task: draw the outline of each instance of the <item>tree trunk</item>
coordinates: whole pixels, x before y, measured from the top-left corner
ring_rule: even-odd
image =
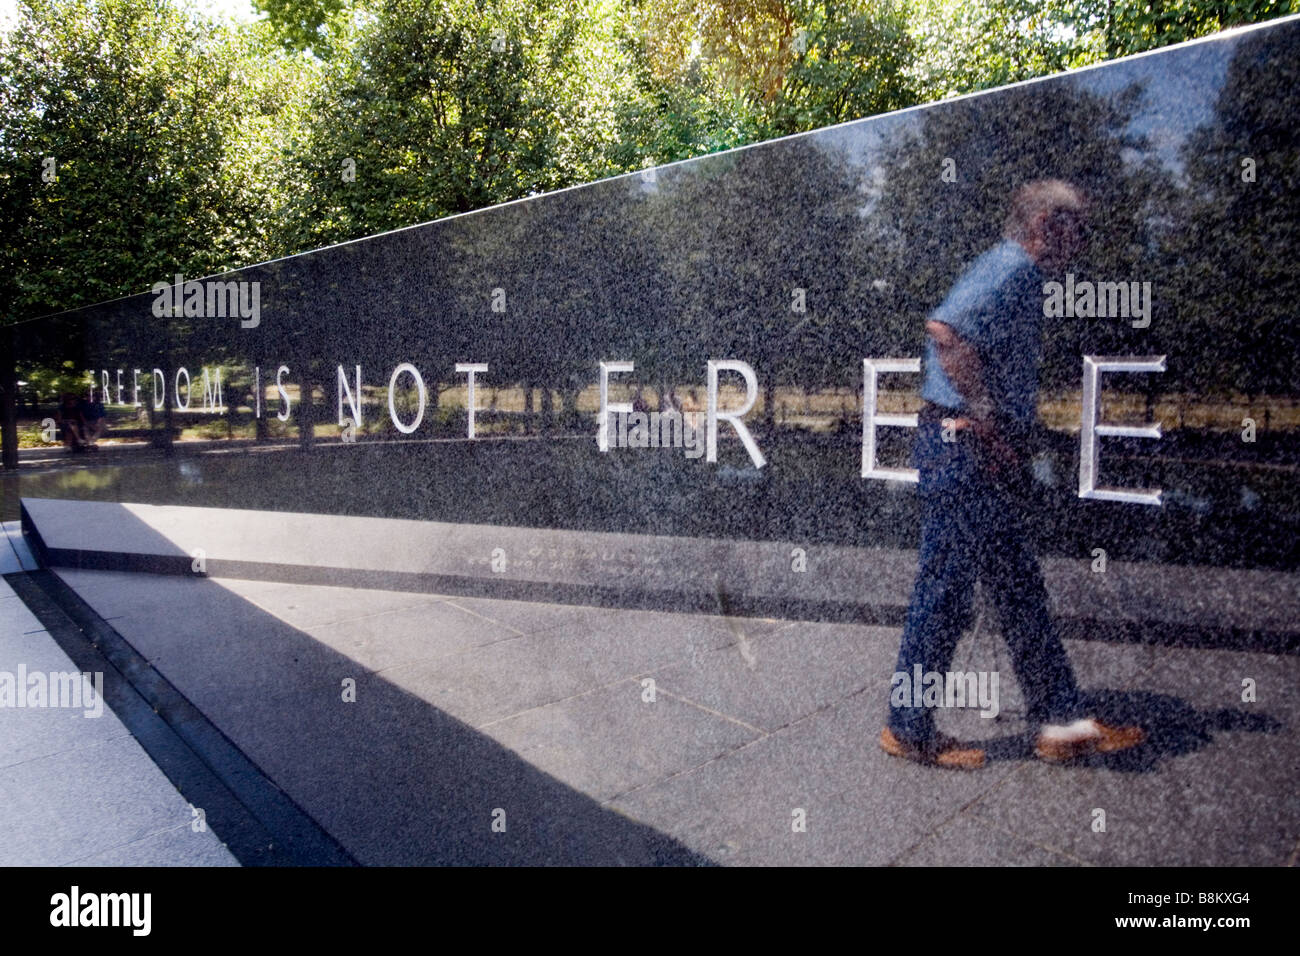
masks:
[[[267,411],[265,407],[265,384],[261,379],[261,370],[264,366],[260,361],[256,366],[253,386],[253,405],[255,428],[255,440],[262,443],[270,438]]]
[[[314,444],[316,413],[313,390],[314,377],[309,362],[303,361],[301,365],[303,372],[300,388],[300,396],[298,420],[299,434],[299,446],[302,451],[310,451]]]
[[[544,386],[541,391],[541,410],[542,430],[543,434],[551,435],[554,430],[554,417],[553,396],[549,386]]]
[[[16,333],[13,327],[5,328],[3,356],[0,366],[0,458],[5,469],[16,469],[18,465],[18,438],[16,418],[16,408],[17,374],[15,365],[16,349]]]

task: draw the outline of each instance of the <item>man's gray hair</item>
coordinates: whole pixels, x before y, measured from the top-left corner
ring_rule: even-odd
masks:
[[[1082,213],[1086,210],[1086,201],[1081,190],[1066,181],[1058,179],[1043,179],[1021,186],[1013,195],[1010,209],[1004,228],[1006,238],[1021,241],[1027,239],[1030,227],[1036,218],[1045,213],[1049,215],[1061,209]]]

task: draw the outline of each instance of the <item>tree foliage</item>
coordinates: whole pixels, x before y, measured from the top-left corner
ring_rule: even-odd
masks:
[[[177,11],[170,0],[21,0],[19,22],[0,37],[0,317],[6,321],[137,291],[174,272],[204,274],[600,178],[1087,64],[1294,11],[1293,0],[622,0],[257,0],[268,19],[233,28]]]
[[[308,70],[277,55],[263,33],[230,29],[183,15],[163,0],[24,0],[18,23],[0,38],[0,224],[0,311],[8,321],[141,291],[166,276],[209,274],[255,261],[275,247],[267,222],[268,201],[284,188],[284,169],[279,160],[285,128],[293,124]]]
[[[622,84],[615,23],[604,0],[573,4],[552,0],[383,0],[373,9],[373,20],[359,20],[329,64],[325,80],[312,100],[310,116],[296,139],[290,164],[297,188],[289,198],[284,221],[299,248],[346,239],[474,209],[594,179],[613,171],[608,158],[617,134],[615,119]]]
[[[352,8],[349,0],[253,0],[253,6],[258,12],[265,13],[280,43],[287,49],[298,52],[310,51],[323,58],[327,58],[333,54],[338,35]]]

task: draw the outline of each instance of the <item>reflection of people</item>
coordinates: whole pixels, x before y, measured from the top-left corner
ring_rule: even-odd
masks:
[[[55,420],[58,426],[63,443],[73,452],[85,450],[84,423],[80,402],[73,393],[64,393],[61,397],[61,403],[55,413]]]
[[[1109,727],[1088,716],[1068,658],[1051,621],[1041,571],[1027,541],[1021,508],[1029,435],[1036,416],[1037,370],[1041,347],[1043,270],[1058,271],[1083,245],[1086,206],[1077,188],[1058,180],[1042,180],[1022,187],[1014,196],[1003,241],[975,260],[930,318],[916,449],[922,519],[919,566],[898,657],[897,674],[947,674],[960,633],[969,621],[977,575],[991,593],[1032,724],[1040,725],[1034,751],[1045,760],[1065,760],[1093,752],[1112,752],[1139,744],[1145,735],[1139,727]],[[891,693],[890,717],[880,744],[890,755],[967,770],[983,765],[985,752],[936,732],[931,700],[916,686],[909,695]]]
[[[84,441],[89,449],[98,450],[97,441],[105,433],[107,421],[105,408],[102,401],[81,399],[78,403],[82,421]]]
[[[651,410],[649,404],[643,394],[642,387],[638,385],[634,387],[631,399],[631,404],[633,412],[642,413],[647,413]]]

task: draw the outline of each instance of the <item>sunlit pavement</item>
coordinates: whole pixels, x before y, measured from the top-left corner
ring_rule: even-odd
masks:
[[[43,694],[30,699],[46,706],[18,708],[0,692],[0,865],[165,866],[229,866],[237,863],[218,838],[160,770],[110,708],[82,699],[79,707],[53,707],[48,685]],[[48,684],[48,675],[73,673],[78,670],[6,582],[0,579],[0,683],[9,675],[39,676]],[[31,563],[29,555],[21,558],[7,542],[8,554],[0,555],[3,573],[12,573]]]
[[[990,760],[982,770],[959,774],[890,758],[878,749],[899,633],[892,628],[656,612],[240,580],[63,570],[58,575],[355,859],[362,864],[462,863],[1035,864],[1271,865],[1295,860],[1300,828],[1296,655],[1067,641],[1080,680],[1106,717],[1143,722],[1151,739],[1138,750],[1058,768],[1033,760],[1004,646],[992,632],[967,636],[953,669],[1000,673],[999,717],[983,719],[976,710],[940,711],[940,727],[988,742]],[[189,808],[174,790],[177,831],[188,833]],[[32,794],[53,782],[40,778],[24,785]],[[1243,701],[1243,681],[1253,682],[1256,700]]]

